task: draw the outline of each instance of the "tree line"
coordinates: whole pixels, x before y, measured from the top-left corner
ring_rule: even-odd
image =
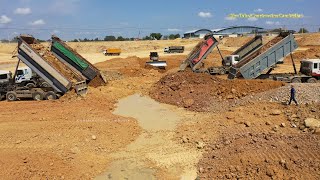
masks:
[[[126,38],[122,36],[117,36],[119,37],[113,36],[106,36],[102,39],[97,38],[93,39],[87,39],[89,38],[80,39],[75,39],[71,41],[74,42],[82,42],[99,41],[133,41],[137,39],[138,38]],[[151,34],[141,38],[143,39],[141,40],[159,40],[161,39],[166,40],[170,39],[170,40],[179,38],[181,37],[180,34],[177,34],[163,35],[160,33],[151,33]]]

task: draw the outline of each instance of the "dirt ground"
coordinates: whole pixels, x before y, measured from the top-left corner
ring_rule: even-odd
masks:
[[[89,43],[71,43],[69,45],[94,64],[108,78],[108,84],[95,88],[90,86],[87,96],[79,97],[69,93],[56,101],[32,101],[0,102],[0,176],[4,179],[197,179],[320,179],[320,173],[320,138],[320,130],[317,126],[306,123],[306,118],[313,118],[312,122],[316,124],[320,121],[320,96],[310,97],[317,101],[307,101],[298,106],[287,106],[276,100],[280,95],[285,97],[289,91],[287,84],[272,81],[252,80],[227,81],[225,76],[212,76],[187,72],[177,73],[180,64],[198,40],[178,40],[172,41]],[[293,54],[296,64],[302,58],[318,58],[320,48],[311,35],[296,36],[301,48]],[[9,69],[16,60],[11,59],[11,54],[16,45],[8,44],[0,44],[0,68]],[[164,70],[146,68],[145,63],[148,59],[149,52],[154,50],[154,45],[160,54],[160,59],[167,61],[168,67]],[[248,41],[243,37],[238,40],[229,38],[222,41],[220,48],[224,57],[232,53],[241,43],[234,45],[234,42]],[[182,54],[162,54],[162,48],[169,45],[181,45],[186,45],[186,52]],[[118,57],[106,57],[100,52],[104,47],[123,47],[124,53]],[[215,49],[206,60],[206,66],[221,64],[220,56]],[[303,86],[304,91],[298,90],[298,101],[302,98],[304,93],[320,90],[319,83],[311,86]],[[286,58],[283,64],[277,68],[276,72],[292,71],[291,60]],[[279,96],[273,92],[280,92]]]

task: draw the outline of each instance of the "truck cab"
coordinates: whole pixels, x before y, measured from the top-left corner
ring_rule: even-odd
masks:
[[[224,65],[222,66],[231,66],[237,64],[240,60],[240,56],[238,55],[228,55],[230,56],[226,56],[225,59],[224,59],[222,64]]]
[[[300,72],[306,75],[314,77],[320,77],[320,59],[305,59],[301,61]]]
[[[0,70],[0,84],[6,83],[10,83],[9,82],[12,77],[12,75],[11,71],[8,71]]]
[[[21,83],[26,81],[30,81],[34,75],[32,71],[29,67],[21,67],[19,68],[18,68],[15,80],[16,80],[16,83]]]
[[[25,86],[30,88],[37,87],[50,87],[50,85],[46,82],[28,67],[19,67],[17,70],[15,80],[16,84],[17,84],[20,86]]]

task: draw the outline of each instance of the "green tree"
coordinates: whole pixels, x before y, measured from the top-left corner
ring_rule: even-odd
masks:
[[[115,36],[105,36],[104,41],[115,41],[116,40]]]
[[[149,36],[145,36],[144,38],[143,36],[143,40],[149,40],[153,39]]]
[[[117,39],[117,41],[125,41],[125,38],[121,37],[123,36],[118,36]]]
[[[309,31],[305,28],[299,28],[301,29],[297,32],[300,33],[308,33]]]
[[[176,34],[175,36],[175,40],[176,39],[181,37],[180,34]]]
[[[170,34],[169,37],[170,40],[175,39],[175,35],[174,34]]]
[[[99,41],[99,38],[95,38],[94,41]]]
[[[160,40],[162,36],[162,34],[160,33],[151,33],[150,36],[153,40],[154,39]]]

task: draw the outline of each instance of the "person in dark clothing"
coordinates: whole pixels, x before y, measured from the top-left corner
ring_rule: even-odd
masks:
[[[297,106],[298,104],[295,98],[295,93],[296,93],[295,89],[293,85],[291,85],[290,97],[289,106],[293,100]]]

